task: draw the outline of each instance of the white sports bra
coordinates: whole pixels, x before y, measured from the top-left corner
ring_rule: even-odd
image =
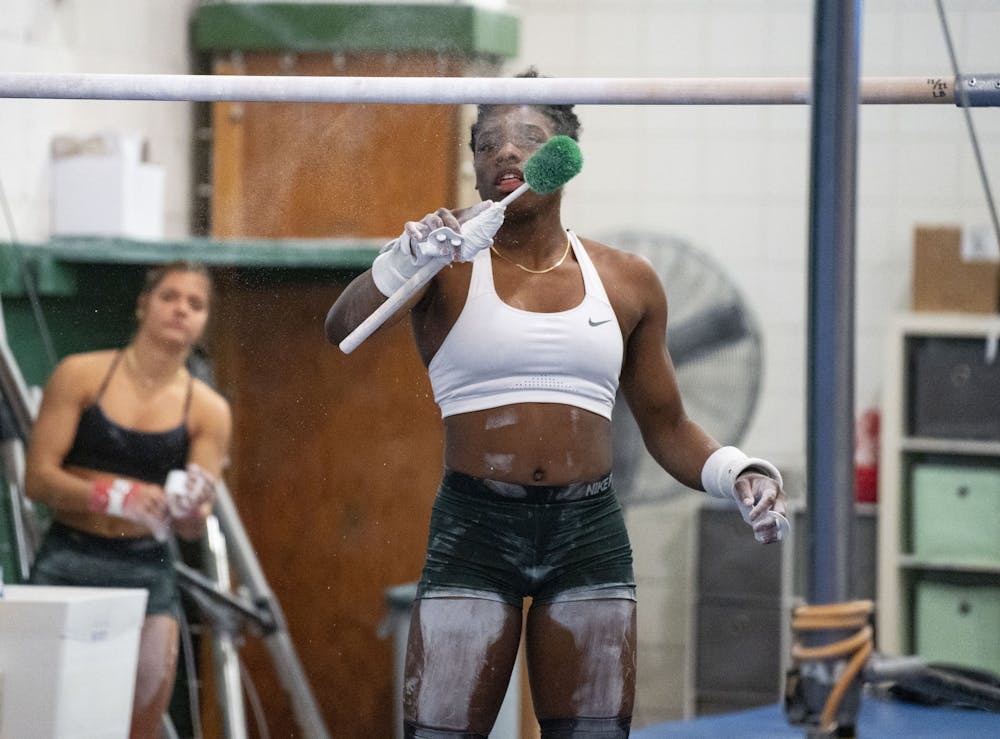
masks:
[[[557,403],[579,407],[610,419],[618,386],[623,356],[623,341],[618,321],[593,263],[576,235],[569,232],[570,241],[584,278],[585,295],[581,303],[567,311],[539,313],[518,309],[501,301],[494,288],[491,249],[484,249],[474,258],[469,292],[462,312],[427,368],[433,391],[443,417],[518,403]]]

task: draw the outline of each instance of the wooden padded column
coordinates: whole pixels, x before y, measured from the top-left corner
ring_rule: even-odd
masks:
[[[419,578],[431,505],[440,476],[442,445],[439,415],[406,321],[372,339],[348,357],[325,341],[322,324],[327,310],[353,274],[316,276],[277,270],[234,270],[219,280],[213,349],[221,387],[233,402],[235,434],[229,483],[261,564],[287,618],[289,630],[329,729],[338,737],[392,737],[394,729],[392,641],[379,636],[386,588]],[[455,106],[221,103],[214,105],[213,237],[222,238],[396,237],[404,222],[456,201],[459,111]],[[266,74],[459,75],[459,64],[427,54],[277,55],[260,53],[216,64],[216,73]],[[292,711],[263,645],[254,639],[242,650],[262,699],[272,736],[297,736]]]

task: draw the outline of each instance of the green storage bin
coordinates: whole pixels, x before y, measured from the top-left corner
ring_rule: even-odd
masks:
[[[954,584],[945,582],[925,581],[916,584],[915,652],[929,662],[944,662],[996,672],[1000,672],[1000,586]]]
[[[919,465],[914,467],[912,478],[912,514],[911,525],[913,553],[920,558],[1000,562],[1000,469],[946,465]]]

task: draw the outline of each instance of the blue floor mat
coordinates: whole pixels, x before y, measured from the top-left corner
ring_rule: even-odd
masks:
[[[906,702],[863,696],[858,717],[857,736],[861,739],[991,739],[1000,738],[1000,714],[965,709],[928,707]],[[632,739],[735,739],[800,739],[805,736],[805,729],[788,725],[782,705],[774,705],[740,712],[667,723],[633,730],[631,734]]]

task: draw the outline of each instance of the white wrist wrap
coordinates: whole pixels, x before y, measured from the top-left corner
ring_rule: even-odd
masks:
[[[126,480],[116,478],[108,488],[108,498],[106,512],[108,515],[121,517],[124,512],[124,507],[125,501],[132,489],[132,483]]]
[[[731,446],[726,446],[718,449],[706,460],[701,473],[702,484],[706,492],[715,497],[728,500],[735,500],[734,488],[737,477],[747,469],[752,468],[777,481],[779,488],[783,483],[780,473],[774,465],[763,459],[748,457],[738,448]]]
[[[463,240],[460,251],[459,260],[465,262],[473,260],[479,252],[490,247],[493,243],[493,239],[496,233],[503,224],[506,207],[495,203],[491,203],[485,209],[461,225],[461,233]]]
[[[400,237],[389,243],[383,248],[372,264],[371,272],[374,283],[381,293],[386,296],[390,296],[418,270],[420,266],[410,252],[410,241],[409,236],[405,231]]]

